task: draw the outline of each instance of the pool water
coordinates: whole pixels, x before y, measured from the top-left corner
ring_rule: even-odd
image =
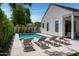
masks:
[[[42,36],[43,35],[39,35],[35,33],[27,33],[29,34],[25,33],[20,33],[19,36],[20,39],[25,39],[34,38],[32,39],[37,38],[41,38]]]

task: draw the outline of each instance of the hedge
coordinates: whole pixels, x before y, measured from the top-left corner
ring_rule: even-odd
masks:
[[[0,26],[1,27],[0,30],[0,48],[2,48],[7,41],[8,43],[9,38],[13,33],[13,24],[9,22],[4,22],[2,26]]]
[[[35,27],[37,26],[34,27],[30,26],[32,27],[24,26],[16,26],[15,29],[16,33],[31,33],[40,32],[40,27]]]
[[[0,17],[1,15],[0,20],[0,49],[2,49],[2,48],[5,44],[6,43],[10,40],[9,39],[13,33],[14,32],[14,28],[13,23],[10,22],[7,18],[5,14],[0,10]]]

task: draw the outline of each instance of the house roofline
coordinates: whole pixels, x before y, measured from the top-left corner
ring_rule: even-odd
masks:
[[[77,9],[65,6],[59,5],[53,3],[52,5],[52,3],[50,4],[49,5],[43,17],[42,18],[41,23],[44,18],[51,5],[57,6],[63,8],[67,10],[74,11],[78,11],[79,13],[79,9]]]
[[[56,4],[52,4],[52,5],[60,7],[71,11],[78,11],[79,13],[79,9],[74,8],[61,5]]]
[[[43,17],[42,18],[41,23],[44,18],[47,12],[52,4],[49,4],[49,5],[46,11],[45,12]]]

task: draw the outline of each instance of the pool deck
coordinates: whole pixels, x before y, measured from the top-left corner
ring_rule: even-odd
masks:
[[[59,51],[60,52],[61,51],[65,53],[69,53],[68,52],[74,53],[76,51],[79,51],[79,40],[77,41],[78,40],[73,40],[69,39],[71,44],[73,45],[66,46],[62,44],[62,46],[60,47],[56,47],[49,45],[50,47],[50,49],[48,49],[44,50],[46,49],[42,49],[33,42],[39,40],[37,39],[32,41],[33,45],[33,49],[34,47],[35,51],[28,52],[24,52],[23,48],[22,41],[19,40],[19,34],[15,34],[14,40],[11,52],[11,56],[50,56],[44,52],[47,50],[53,52],[55,51]],[[44,35],[46,34],[42,34],[40,35]],[[47,40],[49,39],[48,37]],[[39,32],[38,34],[40,34]],[[49,36],[48,34],[47,36]],[[75,51],[73,51],[74,49]]]

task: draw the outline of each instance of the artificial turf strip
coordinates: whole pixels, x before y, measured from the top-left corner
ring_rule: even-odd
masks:
[[[75,52],[77,53],[74,53],[70,55],[67,56],[79,56],[79,52]]]

